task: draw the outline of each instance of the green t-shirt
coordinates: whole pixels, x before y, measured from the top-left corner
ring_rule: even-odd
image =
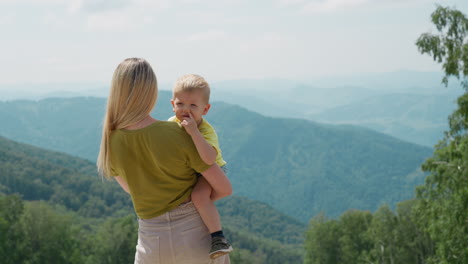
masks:
[[[112,175],[122,177],[128,184],[135,211],[140,218],[145,219],[156,217],[176,207],[189,197],[193,187],[197,181],[196,172],[205,172],[210,166],[202,161],[190,136],[176,122],[160,121],[156,122],[144,128],[136,130],[117,130],[112,132],[110,143],[110,152]]]

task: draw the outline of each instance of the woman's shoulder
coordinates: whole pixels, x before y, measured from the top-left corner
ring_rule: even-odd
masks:
[[[180,124],[176,122],[166,121],[157,121],[158,124],[152,127],[148,132],[152,135],[156,135],[160,137],[166,138],[173,140],[191,141],[191,140],[190,136]]]
[[[177,123],[173,122],[158,120],[154,122],[147,126],[142,128],[129,130],[127,129],[119,129],[112,132],[112,133],[117,134],[127,135],[138,134],[153,133],[157,131],[158,132],[163,132],[167,130],[171,130],[173,132],[183,132],[183,128]]]
[[[162,132],[169,131],[172,133],[174,133],[182,135],[187,134],[182,126],[177,122],[167,121],[161,121],[163,120],[156,122],[157,124],[158,125],[154,126],[154,130]]]
[[[169,144],[175,146],[186,147],[192,143],[190,136],[186,133],[183,127],[179,124],[175,122],[165,121],[159,121],[155,122],[148,126],[140,129],[134,130],[125,130],[121,129],[112,132],[111,137],[111,144],[119,144],[119,142],[125,142],[131,145],[137,144],[141,144],[142,142],[151,143],[163,144],[164,145]]]
[[[149,140],[153,142],[158,142],[158,145],[170,146],[171,151],[175,152],[180,151],[186,153],[198,153],[191,137],[179,123],[175,122],[165,121],[161,121],[159,125],[154,127],[148,132]]]

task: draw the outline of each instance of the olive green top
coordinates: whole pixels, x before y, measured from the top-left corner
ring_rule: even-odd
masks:
[[[121,176],[128,184],[135,211],[139,218],[146,219],[155,217],[165,213],[176,207],[189,197],[193,187],[197,181],[196,172],[205,172],[210,166],[202,161],[191,138],[178,123],[165,121],[158,121],[144,128],[136,130],[117,130],[112,132],[110,143],[110,152],[112,176]]]

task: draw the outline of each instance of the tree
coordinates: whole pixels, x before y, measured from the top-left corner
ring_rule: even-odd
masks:
[[[44,202],[32,202],[26,204],[24,212],[20,220],[21,228],[25,235],[25,239],[16,242],[23,245],[21,253],[25,259],[20,263],[82,263],[82,257],[79,251],[80,243],[76,238],[78,230],[75,229],[71,221],[72,217],[67,215],[58,214],[52,207]]]
[[[134,261],[135,253],[135,248],[137,244],[137,234],[138,226],[134,215],[130,215],[120,218],[111,218],[100,225],[95,236],[94,235],[92,243],[95,250],[94,254],[95,258],[92,263],[101,263],[105,264],[110,263],[116,264],[121,263],[131,263]]]
[[[460,80],[464,88],[468,88],[468,44],[466,40],[468,33],[468,21],[465,15],[458,10],[447,7],[437,6],[437,8],[431,15],[431,20],[438,30],[438,34],[425,33],[420,36],[416,42],[417,47],[421,53],[431,55],[436,62],[441,63],[445,74],[442,81],[447,87],[449,77],[455,77]]]
[[[309,264],[332,264],[341,263],[340,255],[341,256],[339,241],[340,236],[341,238],[341,231],[337,220],[328,220],[325,215],[322,213],[311,219],[309,229],[306,233],[306,239],[305,243],[306,253],[304,263]]]
[[[395,231],[397,224],[397,218],[387,205],[383,205],[374,213],[371,225],[367,232],[369,237],[374,241],[374,245],[367,258],[372,260],[371,263],[389,264],[393,264],[397,263],[397,249],[399,242],[397,239]]]
[[[24,210],[24,205],[19,195],[15,195],[6,196],[0,195],[0,258],[3,263],[21,263],[23,259],[21,252],[22,245],[21,243],[25,237],[20,227],[19,222]]]
[[[441,63],[445,74],[442,81],[447,86],[450,77],[456,77],[466,91],[458,100],[458,108],[449,118],[450,131],[446,132],[444,139],[436,147],[433,157],[427,160],[422,166],[423,170],[431,173],[426,179],[425,184],[417,188],[417,197],[421,200],[416,210],[425,223],[422,224],[433,240],[436,248],[435,254],[430,261],[437,263],[468,263],[468,247],[466,239],[468,234],[468,95],[468,19],[462,12],[451,8],[438,6],[431,16],[433,23],[438,30],[438,34],[425,33],[420,36],[416,43],[421,53],[431,55],[436,62]]]
[[[398,224],[396,228],[396,233],[398,244],[398,263],[404,263],[423,264],[427,263],[426,260],[434,254],[434,243],[430,238],[429,234],[422,229],[419,224],[424,222],[424,219],[418,219],[417,211],[414,209],[418,202],[417,198],[398,203],[397,208],[396,207]]]
[[[366,252],[370,251],[372,247],[372,241],[366,234],[367,231],[372,221],[372,215],[369,211],[349,210],[340,216],[339,223],[341,234],[339,241],[341,252],[341,263],[363,263]]]

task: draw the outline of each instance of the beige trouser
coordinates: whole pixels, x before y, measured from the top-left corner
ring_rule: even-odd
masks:
[[[209,252],[211,245],[211,238],[207,228],[202,221],[200,216],[192,202],[188,202],[160,216],[149,219],[139,219],[138,243],[136,249],[135,264],[230,264],[229,256],[225,255],[214,260],[209,259]]]

